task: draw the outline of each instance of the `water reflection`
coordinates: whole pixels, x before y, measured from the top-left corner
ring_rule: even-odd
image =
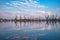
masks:
[[[0,39],[3,40],[56,40],[60,39],[60,23],[58,22],[4,22],[6,23],[2,22],[4,23],[0,23]]]

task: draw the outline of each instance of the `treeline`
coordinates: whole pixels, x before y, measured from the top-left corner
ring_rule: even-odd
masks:
[[[54,16],[46,16],[45,19],[40,18],[42,17],[37,18],[39,17],[35,18],[29,17],[28,18],[24,16],[24,18],[23,18],[20,16],[19,20],[17,16],[16,15],[15,19],[12,20],[15,21],[60,21],[60,17],[56,16],[52,15]]]
[[[17,15],[14,19],[4,19],[0,18],[0,22],[3,21],[31,21],[29,22],[38,21],[60,21],[60,17],[56,16],[52,15],[54,16],[45,16],[45,19],[40,18],[42,17],[37,17],[35,18],[34,16],[34,18],[30,16],[31,17],[25,17],[27,16],[21,17],[20,15],[19,20]]]
[[[60,17],[56,16],[52,15],[54,16],[48,16],[46,17],[46,21],[60,21]]]

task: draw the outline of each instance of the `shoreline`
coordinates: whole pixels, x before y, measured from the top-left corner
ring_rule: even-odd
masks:
[[[23,19],[25,20],[0,20],[0,22],[45,22],[43,21],[50,22],[60,22],[60,20],[27,20]]]

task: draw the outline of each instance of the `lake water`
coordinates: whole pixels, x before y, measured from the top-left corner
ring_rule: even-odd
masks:
[[[51,22],[3,22],[1,23],[0,21],[0,40],[60,40],[60,23],[58,22],[53,22],[55,23]]]

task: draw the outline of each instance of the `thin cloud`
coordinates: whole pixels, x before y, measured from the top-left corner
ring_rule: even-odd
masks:
[[[50,12],[46,12],[44,9],[48,7],[40,4],[37,1],[33,1],[33,0],[24,0],[22,1],[22,0],[21,1],[11,1],[6,3],[6,5],[4,5],[5,7],[4,7],[5,9],[4,10],[6,10],[7,13],[10,13],[11,15],[28,15],[28,16],[30,15],[30,16],[44,16]],[[23,1],[24,1],[24,2]],[[7,6],[8,5],[8,6]]]

